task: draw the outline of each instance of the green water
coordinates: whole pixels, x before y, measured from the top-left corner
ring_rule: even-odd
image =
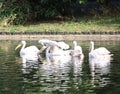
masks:
[[[114,55],[112,60],[110,66],[102,70],[96,70],[99,71],[94,74],[94,80],[91,76],[90,68],[88,58],[89,41],[78,41],[79,45],[81,45],[83,49],[83,52],[85,56],[84,60],[82,64],[73,64],[73,60],[66,63],[60,64],[51,64],[53,65],[47,64],[47,62],[44,53],[42,55],[44,64],[39,64],[39,67],[35,68],[28,68],[23,70],[20,57],[19,56],[19,50],[16,51],[14,50],[19,41],[0,41],[0,94],[120,94],[120,41],[113,41],[95,42],[95,47],[103,46],[110,50]],[[42,45],[39,45],[37,41],[27,41],[27,46],[30,45],[36,45],[39,49]],[[73,48],[72,43],[71,41],[66,42],[70,45],[71,49]],[[63,61],[65,60],[67,59],[63,59]]]

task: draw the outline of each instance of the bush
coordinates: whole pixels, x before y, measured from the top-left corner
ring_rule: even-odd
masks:
[[[31,13],[32,15],[31,7],[28,1],[26,0],[8,0],[5,2],[3,2],[0,12],[0,16],[1,14],[0,18],[4,26],[5,25],[9,25],[14,23],[15,24],[22,24],[20,23],[24,24],[25,23],[32,18]]]
[[[65,4],[68,4],[65,2],[69,2],[69,0],[60,0],[62,1],[56,0],[7,0],[2,3],[2,6],[0,10],[0,20],[1,20],[3,25],[7,26],[11,24],[23,24],[30,21],[39,20],[41,18],[47,18],[54,17],[59,15],[63,15],[65,12],[65,10],[68,11],[68,6],[67,8]]]
[[[1,0],[3,1],[0,6],[0,19],[3,26],[7,26],[13,24],[24,24],[31,21],[38,21],[43,18],[52,18],[61,17],[63,18],[65,16],[74,17],[72,16],[77,17],[77,16],[80,17],[82,15],[96,15],[97,13],[100,14],[108,14],[108,12],[110,13],[112,8],[113,11],[113,8],[116,5],[113,3],[111,10],[108,5],[112,4],[107,0],[91,0],[94,1],[98,1],[98,4],[97,2],[93,3],[88,3],[90,2],[85,3],[86,1],[90,1],[88,0]],[[119,5],[116,6],[118,12],[120,9],[119,9],[120,7],[118,7]],[[107,5],[107,8],[105,7],[103,7],[104,3],[105,3],[105,6]],[[100,5],[102,5],[102,7],[101,9],[99,6]],[[107,1],[108,2],[105,2],[103,1]],[[112,11],[112,14],[114,12]],[[112,2],[112,0],[109,0],[111,1]],[[83,4],[80,4],[81,3]]]

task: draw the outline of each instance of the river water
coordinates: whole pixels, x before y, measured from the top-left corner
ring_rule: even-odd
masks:
[[[59,59],[59,62],[55,60],[53,64],[48,63],[48,62],[45,57],[44,53],[42,53],[43,63],[44,64],[37,64],[36,66],[28,68],[22,68],[22,64],[21,60],[19,56],[19,49],[15,51],[15,48],[19,42],[20,41],[0,41],[0,94],[120,94],[120,41],[95,41],[95,46],[96,48],[102,46],[106,47],[113,55],[114,53],[113,58],[110,62],[110,65],[102,68],[96,68],[95,71],[91,71],[91,70],[88,57],[89,50],[89,41],[77,41],[79,46],[80,45],[81,45],[85,57],[83,62],[75,61],[71,59],[68,59],[68,57],[62,58]],[[35,45],[39,48],[41,48],[41,45],[36,41],[27,41],[27,46],[31,45]],[[73,50],[73,46],[72,41],[66,41],[70,46]],[[100,61],[102,62],[103,61],[104,63],[104,60]]]

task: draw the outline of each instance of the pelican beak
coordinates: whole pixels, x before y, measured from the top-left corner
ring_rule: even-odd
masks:
[[[46,46],[44,46],[40,49],[39,53],[40,51],[40,53],[46,49]]]
[[[16,50],[22,45],[20,44],[14,49]]]

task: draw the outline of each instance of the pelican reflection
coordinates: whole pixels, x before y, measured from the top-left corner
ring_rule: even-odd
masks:
[[[111,62],[110,64],[111,60],[111,57],[107,58],[109,57],[106,58],[104,57],[101,57],[97,58],[89,59],[89,63],[91,74],[91,82],[94,87],[99,86],[99,87],[103,87],[109,83],[110,83],[110,79],[109,76],[110,72],[110,68]]]

